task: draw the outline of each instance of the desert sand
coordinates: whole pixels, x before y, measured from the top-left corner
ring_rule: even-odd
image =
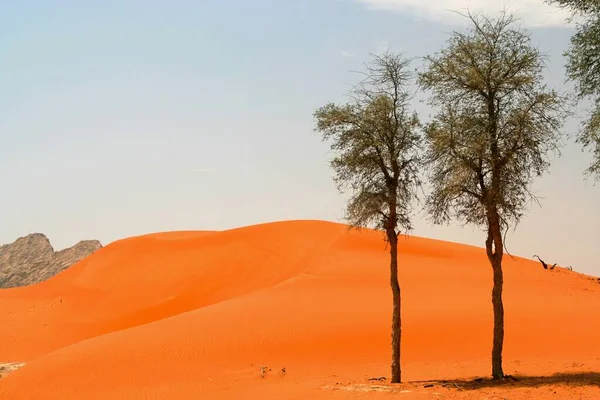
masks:
[[[344,399],[348,398],[459,399],[600,398],[600,284],[596,279],[563,269],[544,270],[538,262],[504,256],[506,329],[504,359],[505,372],[520,379],[496,385],[472,379],[489,376],[492,334],[491,269],[482,248],[416,237],[401,237],[399,255],[403,326],[402,351],[403,380],[412,382],[394,386],[370,379],[389,375],[391,304],[389,284],[389,256],[381,234],[373,231],[349,231],[345,225],[318,221],[286,221],[217,232],[177,232],[146,235],[116,241],[47,281],[31,286],[0,291],[0,363],[26,363],[0,380],[0,399]]]

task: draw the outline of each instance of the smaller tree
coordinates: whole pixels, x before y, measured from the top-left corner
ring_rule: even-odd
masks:
[[[410,62],[399,55],[384,53],[366,65],[365,79],[353,89],[350,102],[344,105],[328,104],[315,111],[316,131],[321,132],[324,140],[331,140],[331,148],[336,154],[331,163],[340,191],[350,190],[352,195],[347,206],[346,218],[352,227],[373,227],[384,232],[390,247],[390,282],[393,298],[391,383],[401,383],[400,351],[401,345],[401,291],[398,278],[398,237],[400,229],[411,230],[411,206],[421,183],[418,174],[420,162],[419,149],[421,139],[418,133],[419,121],[416,114],[409,112],[410,95],[408,88],[412,75],[408,69]]]
[[[567,60],[566,70],[568,79],[576,83],[576,93],[579,100],[589,99],[594,102],[594,107],[591,111],[589,116],[583,123],[581,131],[576,141],[585,148],[591,149],[593,153],[593,160],[586,172],[600,180],[600,0],[547,0],[548,3],[557,5],[572,10],[573,14],[583,17],[583,22],[577,24],[576,32],[572,38],[570,48],[565,53]]]

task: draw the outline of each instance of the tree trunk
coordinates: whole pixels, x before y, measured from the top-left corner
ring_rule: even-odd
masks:
[[[503,254],[503,248],[502,237],[499,218],[496,212],[493,212],[489,219],[489,223],[488,236],[486,242],[486,247],[488,258],[492,266],[494,282],[492,292],[492,300],[494,315],[493,347],[492,352],[492,379],[503,379],[504,375],[502,365],[502,357],[504,334],[504,311],[502,298],[503,284],[502,258]]]
[[[396,234],[394,231],[393,234],[388,233],[388,238],[390,245],[390,282],[392,291],[393,301],[392,330],[392,355],[391,374],[392,376],[391,383],[401,383],[401,377],[400,353],[401,343],[401,295],[398,277],[398,262],[397,258],[398,246],[398,239]]]

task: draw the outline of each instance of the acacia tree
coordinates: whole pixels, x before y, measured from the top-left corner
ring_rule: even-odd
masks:
[[[567,66],[566,70],[568,79],[577,83],[576,93],[579,100],[590,99],[594,102],[595,107],[588,118],[583,124],[581,132],[577,138],[577,142],[593,151],[593,160],[591,165],[586,171],[600,180],[600,0],[547,0],[550,4],[556,4],[562,7],[571,9],[575,15],[583,16],[583,22],[578,24],[575,35],[571,39],[571,47],[565,54],[567,61]]]
[[[366,65],[365,79],[352,90],[350,103],[339,105],[330,103],[315,111],[316,130],[322,134],[323,140],[331,142],[331,148],[336,154],[331,163],[340,192],[350,190],[352,195],[347,205],[346,218],[352,227],[373,227],[384,232],[390,251],[390,280],[393,302],[391,383],[401,382],[400,350],[401,346],[401,291],[398,278],[398,237],[401,229],[411,230],[411,206],[421,184],[418,174],[420,161],[419,152],[421,137],[418,132],[419,122],[417,115],[409,111],[411,96],[408,88],[412,75],[408,69],[410,61],[398,55],[385,52]]]
[[[492,298],[494,317],[492,360],[492,378],[503,379],[502,354],[504,336],[503,279],[502,262],[504,250],[504,235],[509,227],[516,227],[531,200],[537,200],[529,188],[534,178],[543,174],[550,165],[549,155],[558,150],[561,143],[560,129],[566,113],[563,108],[565,98],[543,84],[544,56],[531,44],[529,33],[516,25],[514,16],[503,12],[496,18],[468,14],[470,28],[452,34],[441,51],[425,58],[425,69],[419,76],[419,84],[431,93],[429,102],[435,111],[433,119],[425,128],[427,148],[426,159],[430,166],[432,191],[426,201],[426,207],[435,223],[445,223],[453,218],[482,227],[488,233],[485,242],[486,252],[493,271]]]

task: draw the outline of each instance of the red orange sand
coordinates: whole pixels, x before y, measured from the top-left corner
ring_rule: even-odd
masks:
[[[481,389],[475,392],[448,387],[407,384],[394,389],[367,381],[367,377],[389,376],[391,294],[388,285],[389,257],[380,233],[372,231],[349,232],[345,225],[316,221],[290,221],[252,226],[220,232],[178,232],[148,235],[117,241],[46,282],[28,287],[0,291],[0,362],[26,362],[25,366],[0,380],[0,399],[264,399],[387,398],[395,393],[405,399],[448,398],[494,398],[495,393],[511,392],[510,398],[600,398],[600,385],[571,385],[556,377],[556,382]],[[400,238],[400,277],[403,305],[403,380],[455,379],[489,375],[492,326],[491,293],[492,275],[484,250],[480,248],[414,237]],[[600,284],[585,276],[562,269],[546,272],[539,263],[506,256],[504,301],[506,314],[505,373],[521,375],[546,375],[600,370]],[[267,366],[266,377],[260,377],[260,366]]]

